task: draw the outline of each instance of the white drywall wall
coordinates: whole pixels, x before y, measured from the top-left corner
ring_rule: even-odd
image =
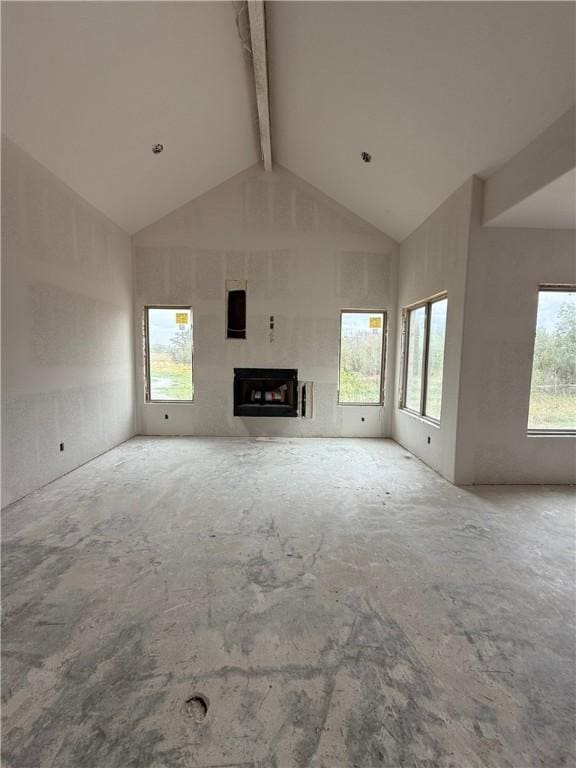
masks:
[[[576,483],[576,436],[527,436],[527,425],[539,285],[547,283],[576,284],[576,232],[572,230],[518,229],[481,227],[482,191],[475,196],[472,221],[466,295],[466,309],[463,346],[460,408],[457,444],[455,481],[460,484],[488,483]]]
[[[454,193],[419,227],[400,245],[397,328],[401,330],[401,308],[447,290],[448,301],[442,396],[442,411],[439,425],[398,408],[396,396],[393,416],[393,438],[450,480],[454,482],[454,472],[460,379],[465,288],[469,241],[470,219],[473,192],[480,181],[472,177]],[[396,395],[399,391],[402,372],[401,346],[397,343]]]
[[[576,108],[574,106],[507,162],[503,167],[489,177],[485,184],[483,212],[483,222],[492,226],[514,226],[515,219],[522,217],[528,226],[551,227],[559,215],[558,208],[568,227],[574,223],[574,189],[566,188],[555,202],[555,209],[549,209],[549,222],[545,216],[547,207],[543,201],[539,217],[538,198],[543,193],[546,200],[546,190],[552,183],[573,171],[576,166]],[[535,214],[536,224],[526,219],[530,213]],[[532,200],[526,212],[521,203]],[[573,185],[573,179],[569,178],[568,183]]]
[[[397,264],[397,244],[301,180],[279,167],[267,175],[254,166],[135,235],[135,312],[139,430],[147,434],[350,436],[379,436],[388,434],[394,383],[391,370],[394,358]],[[195,398],[193,404],[145,404],[142,350],[142,308],[148,304],[191,304],[194,315],[194,372]],[[386,407],[337,406],[340,309],[385,309],[389,318]],[[233,367],[298,367],[300,380],[314,381],[315,418],[309,421],[301,419],[241,418],[233,416]],[[247,280],[247,340],[225,340],[225,283],[227,279]],[[269,315],[275,315],[275,341],[269,342]]]
[[[2,505],[13,501],[130,437],[134,432],[134,396],[131,255],[130,238],[12,142],[2,138]]]
[[[529,228],[560,229],[576,229],[576,165],[572,170],[556,178],[533,194],[523,199],[488,224],[488,226]]]

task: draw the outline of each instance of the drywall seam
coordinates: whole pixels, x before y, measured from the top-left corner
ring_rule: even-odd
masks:
[[[393,438],[451,481],[454,482],[455,445],[458,423],[458,403],[460,395],[460,370],[462,350],[464,301],[469,240],[471,193],[474,179],[469,179],[462,185],[402,243],[400,249],[397,306],[396,396],[399,390],[403,364],[401,344],[401,314],[404,307],[444,291],[448,292],[448,311],[445,347],[442,410],[440,424],[436,425],[396,407],[393,418]]]
[[[131,437],[135,433],[132,304],[132,272],[130,239],[128,235],[5,136],[2,145],[2,503],[6,505]]]
[[[386,407],[337,405],[339,328],[340,310],[350,308],[381,309],[388,312],[391,340],[395,338],[397,243],[279,166],[268,174],[254,166],[134,236],[136,292],[134,311],[136,335],[138,404],[141,431],[146,434],[176,434],[340,436],[382,436],[388,429],[393,397],[390,387],[394,374],[394,342],[387,346]],[[191,305],[194,313],[194,404],[145,403],[140,372],[143,366],[139,322],[144,305]],[[235,367],[293,367],[299,369],[299,379],[315,382],[315,415],[313,419],[242,419],[232,416],[232,374]],[[226,279],[247,280],[247,340],[226,340],[224,331],[225,289]],[[269,343],[268,323],[270,314],[276,317],[274,344]]]

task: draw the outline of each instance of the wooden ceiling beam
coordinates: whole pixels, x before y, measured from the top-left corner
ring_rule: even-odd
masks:
[[[265,171],[272,171],[272,160],[270,122],[266,37],[265,14],[264,0],[247,0],[251,46],[254,74],[257,106],[260,140],[263,162]]]

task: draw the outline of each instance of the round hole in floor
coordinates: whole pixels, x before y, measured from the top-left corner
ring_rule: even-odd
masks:
[[[209,704],[208,700],[204,695],[196,694],[185,700],[185,712],[197,723],[203,722],[207,715]]]

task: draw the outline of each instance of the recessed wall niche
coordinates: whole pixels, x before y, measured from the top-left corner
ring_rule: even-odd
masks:
[[[226,299],[227,303],[226,314],[226,339],[246,339],[246,281],[232,280],[226,280]]]

